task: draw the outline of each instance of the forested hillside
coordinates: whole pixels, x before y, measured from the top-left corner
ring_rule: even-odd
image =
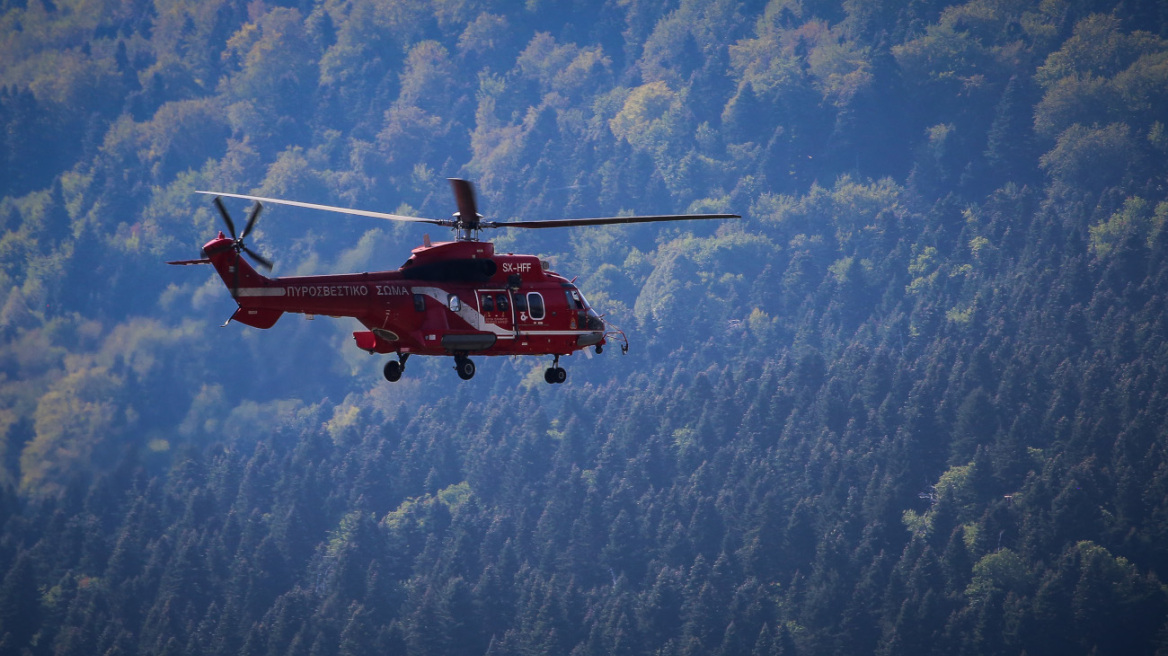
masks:
[[[1168,654],[1168,5],[1154,0],[889,1],[399,0],[0,0],[0,655],[393,654]],[[482,358],[474,381],[457,381],[447,359],[412,359],[406,378],[392,385],[352,342],[355,321],[287,318],[266,332],[223,322],[236,306],[209,269],[163,264],[192,257],[221,227],[201,188],[441,218],[455,210],[445,177],[473,179],[484,215],[499,220],[693,212],[738,212],[741,222],[591,228],[497,236],[498,248],[546,257],[631,337],[631,353],[568,358],[568,385],[545,385],[540,358]],[[277,262],[276,275],[395,269],[424,238],[420,228],[272,206],[248,243]]]

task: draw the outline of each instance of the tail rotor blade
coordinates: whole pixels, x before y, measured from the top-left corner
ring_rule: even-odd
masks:
[[[244,239],[251,231],[263,207],[261,203],[257,201],[249,214],[247,222],[243,231],[240,236],[240,240]]]
[[[213,201],[227,226],[231,234],[233,241],[232,247],[236,254],[234,283],[232,288],[233,294],[238,291],[238,270],[240,251],[245,252],[260,266],[270,271],[273,267],[273,263],[265,257],[248,248],[243,242],[244,238],[251,232],[262,209],[262,204],[257,200],[255,204],[249,213],[243,232],[237,236],[234,223],[222,202],[220,197],[216,196]]]
[[[233,239],[237,238],[234,224],[231,218],[221,200],[220,197],[216,196],[213,201],[227,226]]]
[[[245,252],[261,266],[269,271],[274,267],[271,261],[255,252],[246,246],[242,246],[242,250]]]

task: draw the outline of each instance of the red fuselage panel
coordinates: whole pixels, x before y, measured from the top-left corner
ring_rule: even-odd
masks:
[[[559,275],[545,270],[538,258],[526,255],[495,255],[492,244],[484,242],[450,242],[414,249],[410,260],[398,271],[276,278],[262,277],[217,238],[204,247],[227,286],[233,289],[239,306],[245,311],[264,311],[264,317],[283,312],[357,318],[375,337],[358,336],[358,345],[365,350],[438,355],[461,352],[488,355],[565,354],[604,342],[604,324],[586,305],[576,288]]]

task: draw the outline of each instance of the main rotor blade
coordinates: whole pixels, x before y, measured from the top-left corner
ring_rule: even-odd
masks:
[[[368,217],[399,221],[425,223],[453,227],[457,224],[454,221],[405,216],[385,213],[323,205],[248,195],[209,191],[195,191],[198,193],[257,201],[258,202],[278,204]]]
[[[242,250],[248,254],[252,258],[262,267],[269,271],[274,267],[271,261],[255,252],[246,246],[242,246]]]
[[[237,238],[234,224],[219,196],[215,196],[213,202],[217,208],[226,224],[233,239]]]
[[[623,224],[718,219],[738,219],[741,215],[727,214],[690,214],[686,215],[671,215],[611,217],[572,219],[559,219],[535,221],[497,222],[484,222],[481,227],[502,228],[545,228]]]
[[[243,231],[240,236],[240,240],[244,239],[251,231],[263,207],[261,203],[257,201],[249,214],[247,222]]]
[[[478,228],[479,218],[473,187],[469,181],[461,179],[449,178],[454,193],[458,209],[460,221],[466,228]]]

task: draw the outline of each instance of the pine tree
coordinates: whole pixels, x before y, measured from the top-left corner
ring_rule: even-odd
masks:
[[[0,634],[3,638],[3,642],[15,653],[25,648],[40,627],[42,618],[41,597],[38,588],[37,575],[32,557],[25,551],[21,551],[0,584]]]

